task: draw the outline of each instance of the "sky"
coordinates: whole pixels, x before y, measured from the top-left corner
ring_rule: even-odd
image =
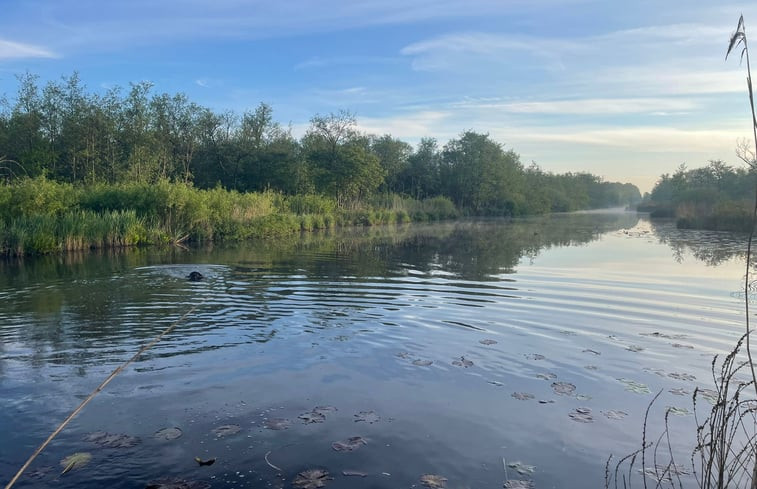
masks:
[[[264,102],[272,106],[275,119],[301,137],[313,116],[346,110],[356,115],[360,129],[371,134],[389,134],[415,145],[422,137],[434,137],[442,144],[468,130],[481,131],[521,155],[521,161],[553,172],[588,171],[611,181],[631,182],[648,192],[662,173],[672,173],[682,164],[695,169],[716,158],[737,166],[736,146],[751,135],[745,68],[737,56],[724,60],[728,41],[743,13],[748,37],[757,23],[757,2],[708,1],[612,0],[169,0],[0,0],[0,93],[13,102],[18,75],[28,72],[39,75],[41,83],[77,72],[89,91],[99,92],[145,80],[154,84],[154,93],[186,93],[191,100],[218,111],[245,112]]]

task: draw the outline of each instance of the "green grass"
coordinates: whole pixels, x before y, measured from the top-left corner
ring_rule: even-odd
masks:
[[[217,188],[207,190],[197,189],[187,184],[162,181],[155,184],[133,183],[110,185],[102,184],[80,187],[41,178],[21,179],[11,184],[0,185],[0,255],[41,254],[90,249],[189,242],[230,241],[258,238],[283,237],[342,226],[370,226],[454,218],[460,214],[449,199],[440,197],[419,201],[394,195],[383,195],[363,204],[340,210],[333,198],[313,194],[288,196],[273,191],[245,193]]]

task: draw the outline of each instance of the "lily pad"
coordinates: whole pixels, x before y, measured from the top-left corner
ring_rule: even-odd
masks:
[[[466,368],[473,366],[474,364],[473,362],[467,359],[463,356],[462,356],[457,360],[452,361],[452,365],[458,366]]]
[[[507,480],[504,484],[504,489],[534,489],[535,485],[534,485],[533,481],[527,480]]]
[[[688,381],[692,381],[696,380],[696,376],[686,373],[675,372],[667,374],[670,377],[679,380]]]
[[[313,411],[303,413],[298,416],[299,419],[303,420],[305,424],[317,423],[321,423],[325,421],[325,416],[319,412]]]
[[[555,403],[555,401],[550,399],[551,400],[547,400],[544,399],[537,401],[541,404],[550,404]]]
[[[439,489],[444,488],[447,478],[434,474],[423,474],[420,479],[422,484],[427,487],[431,489]]]
[[[478,343],[489,346],[489,345],[493,345],[499,343],[495,340],[489,339],[483,339],[478,341],[480,342]]]
[[[413,361],[412,364],[418,366],[429,366],[433,364],[433,361],[429,360],[417,359]]]
[[[593,418],[591,408],[579,407],[574,410],[573,412],[569,413],[569,417],[573,420],[579,422],[585,423],[589,423],[593,422]]]
[[[320,406],[316,406],[312,411],[320,414],[324,416],[333,413],[337,411],[337,408],[333,406],[327,405],[324,405]]]
[[[153,435],[157,439],[169,441],[174,440],[182,436],[182,430],[177,427],[170,427],[168,428],[164,428],[159,430]]]
[[[625,390],[628,391],[640,394],[647,394],[651,393],[650,389],[644,384],[628,379],[623,378],[619,378],[618,381],[622,383],[626,386]]]
[[[697,389],[697,395],[700,395],[703,399],[707,400],[710,404],[715,405],[718,400],[718,392],[714,390],[710,389]]]
[[[213,429],[212,431],[216,436],[220,438],[234,435],[241,431],[241,426],[233,424],[228,425],[223,425]]]
[[[276,430],[284,430],[289,428],[291,424],[290,420],[282,418],[270,418],[265,420],[264,425],[265,429]]]
[[[346,440],[339,441],[332,443],[332,449],[339,452],[353,451],[368,443],[364,438],[358,436],[354,436],[356,437],[351,437]]]
[[[592,396],[584,394],[579,394],[575,396],[576,399],[580,401],[588,401],[592,399]]]
[[[572,395],[576,388],[574,384],[566,382],[554,382],[550,385],[555,393],[561,395]]]
[[[209,466],[214,464],[217,458],[203,459],[199,457],[195,457],[194,459],[198,464],[200,466]]]
[[[656,368],[646,367],[643,370],[650,373],[653,373],[659,376],[664,377],[665,377],[666,374],[664,370]]]
[[[139,438],[124,434],[115,434],[102,431],[97,431],[85,435],[83,439],[86,441],[94,443],[99,446],[105,448],[130,448],[135,446],[140,442]]]
[[[687,409],[685,408],[676,407],[672,406],[668,406],[667,409],[670,414],[678,416],[686,416],[690,414],[692,413]]]
[[[511,394],[511,396],[519,400],[529,400],[534,399],[534,395],[529,393],[523,392],[515,392]]]
[[[60,464],[63,469],[61,474],[65,474],[72,470],[81,468],[86,465],[91,461],[92,457],[91,453],[85,452],[77,452],[66,457],[61,460]]]
[[[626,350],[633,352],[640,352],[644,350],[644,348],[640,346],[636,345],[630,345],[626,347]]]
[[[549,381],[549,380],[553,380],[558,377],[555,374],[551,373],[540,373],[536,375],[536,378]]]
[[[508,463],[508,467],[516,470],[520,475],[524,475],[533,474],[535,471],[536,467],[532,465],[525,464],[519,461]]]
[[[325,486],[327,481],[332,480],[327,471],[322,469],[310,469],[299,473],[293,482],[293,486],[298,489],[317,489]]]
[[[372,424],[380,420],[380,416],[378,416],[376,412],[372,410],[368,411],[362,411],[354,415],[355,419],[355,422],[366,422]]]
[[[407,359],[412,355],[408,352],[402,351],[395,354],[395,356],[402,359]]]
[[[526,354],[524,355],[526,359],[531,360],[544,360],[546,357],[544,355],[536,353],[531,353],[533,354]]]
[[[609,419],[618,420],[625,418],[628,414],[626,412],[618,410],[610,410],[602,412],[603,415]]]
[[[675,347],[673,348],[690,349],[694,349],[694,346],[686,344],[674,343],[672,343],[671,346]]]
[[[669,390],[670,393],[681,396],[688,395],[690,394],[690,392],[683,388],[675,388]]]
[[[209,483],[201,481],[193,481],[176,478],[163,478],[151,481],[145,486],[145,489],[208,489],[211,487]]]

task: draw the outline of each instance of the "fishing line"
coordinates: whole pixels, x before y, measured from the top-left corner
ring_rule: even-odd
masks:
[[[35,451],[6,486],[4,489],[11,489],[25,471],[35,459],[49,444],[83,409],[96,395],[100,392],[120,373],[133,362],[142,354],[159,342],[162,338],[168,334],[179,324],[191,314],[207,300],[206,299],[191,308],[179,318],[158,335],[149,343],[143,346],[128,360],[115,369],[98,387],[94,389],[88,397],[80,403],[80,404]]]

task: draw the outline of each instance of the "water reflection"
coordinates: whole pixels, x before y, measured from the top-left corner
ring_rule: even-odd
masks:
[[[652,231],[659,242],[667,245],[672,249],[674,259],[678,262],[683,262],[685,254],[690,253],[697,259],[711,266],[716,266],[734,258],[746,258],[746,249],[747,235],[740,233],[734,233],[718,231],[696,230],[687,230],[677,229],[673,220],[650,220],[650,225]]]
[[[669,259],[660,241],[684,256],[705,256],[707,238],[680,234],[625,213],[555,216],[511,221],[481,220],[308,234],[297,240],[194,249],[147,249],[2,262],[0,269],[0,426],[14,426],[0,442],[0,481],[4,481],[59,419],[121,362],[194,305],[198,310],[108,387],[39,463],[54,467],[63,456],[81,450],[85,432],[118,431],[142,438],[142,444],[123,452],[96,453],[87,471],[25,484],[29,487],[144,487],[148,480],[168,476],[213,480],[213,487],[253,487],[290,485],[277,478],[263,459],[270,452],[290,482],[299,471],[315,466],[368,472],[366,480],[336,478],[328,487],[393,487],[414,485],[422,473],[439,473],[450,479],[450,487],[502,485],[502,455],[537,466],[537,487],[588,487],[601,480],[607,453],[636,445],[636,430],[648,398],[626,391],[619,378],[643,382],[653,390],[684,379],[654,374],[671,366],[705,379],[708,360],[699,372],[702,355],[730,341],[730,298],[710,281],[698,281],[704,289],[690,292],[687,277],[659,279],[658,272],[636,259],[654,254],[653,268]],[[368,442],[353,453],[335,452],[330,443],[361,435]],[[337,407],[324,422],[305,423],[301,416],[324,404]],[[174,444],[153,440],[152,433],[175,425],[185,432]],[[595,424],[576,423],[568,414],[591,406]],[[220,440],[212,431],[223,425],[240,425],[240,433]],[[607,422],[599,413],[622,408],[629,418]],[[683,351],[650,331],[661,331],[692,347]],[[289,420],[287,430],[267,429],[266,419]],[[198,468],[192,457],[219,458],[214,466]],[[552,382],[572,386],[571,395],[556,395]],[[355,416],[374,411],[381,421],[366,423]],[[197,269],[207,278],[190,283],[185,276]],[[635,232],[645,239],[627,240]]]

